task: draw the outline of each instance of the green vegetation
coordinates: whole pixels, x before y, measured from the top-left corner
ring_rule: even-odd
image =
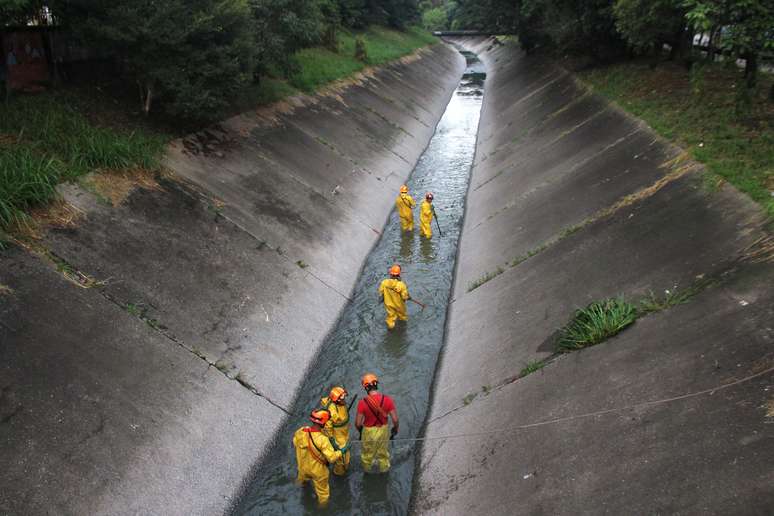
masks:
[[[765,90],[774,83],[774,76],[762,74],[757,94],[751,99],[751,107],[740,106],[734,94],[738,71],[717,64],[707,65],[695,65],[692,73],[677,65],[663,65],[654,69],[645,63],[632,62],[584,72],[580,76],[596,91],[616,102],[623,108],[646,121],[655,131],[688,151],[694,159],[704,164],[713,176],[727,181],[759,203],[770,217],[774,217],[774,130],[771,124],[774,119],[774,105],[766,99]]]
[[[5,105],[0,106],[0,228],[6,229],[23,221],[25,212],[52,199],[56,194],[55,187],[60,181],[73,180],[93,170],[120,170],[134,168],[155,169],[166,141],[165,136],[142,131],[133,131],[96,126],[72,106],[73,100],[68,94],[49,94],[36,96],[22,96]]]
[[[318,47],[301,50],[292,59],[297,71],[288,76],[288,83],[293,87],[306,92],[310,92],[332,81],[344,78],[363,69],[367,65],[379,65],[405,55],[419,48],[438,41],[426,32],[414,28],[401,32],[378,27],[372,27],[361,33],[340,32],[338,36],[338,52],[322,47]],[[356,42],[358,38],[363,40],[367,57],[366,63],[356,58]]]
[[[663,296],[659,296],[651,291],[646,298],[642,299],[639,304],[639,313],[643,315],[660,311],[665,310],[671,307],[685,303],[705,289],[715,283],[716,279],[700,277],[691,286],[681,289],[676,286],[670,289],[665,290]]]
[[[466,292],[470,292],[505,272],[505,269],[499,266],[495,271],[489,272],[485,274],[476,280],[470,283]]]
[[[545,367],[547,361],[540,360],[538,361],[533,361],[528,363],[519,373],[519,377],[523,377],[533,373]]]
[[[692,41],[695,33],[701,33],[708,37],[711,55],[722,51],[733,57],[746,59],[743,85],[746,90],[754,90],[761,55],[774,50],[774,7],[770,0],[589,0],[582,2],[575,0],[424,0],[420,5],[425,26],[432,29],[474,29],[517,34],[522,47],[529,52],[539,48],[554,51],[561,55],[585,55],[599,61],[623,57],[630,53],[640,55],[659,55],[664,44],[671,46],[670,58],[681,61],[692,60]]]
[[[518,256],[502,267],[498,267],[497,269],[482,276],[475,281],[470,283],[467,291],[470,292],[503,273],[508,268],[515,267],[559,242],[563,239],[575,233],[594,220],[590,218],[578,224],[565,228],[556,235],[542,244],[530,250],[525,254]]]
[[[557,346],[557,352],[570,352],[597,344],[616,334],[637,320],[637,310],[635,305],[627,302],[622,298],[613,298],[605,300],[593,302],[586,307],[576,311],[571,321],[562,330]]]
[[[137,0],[117,2],[104,2],[97,0],[62,0],[51,2],[52,11],[65,29],[89,45],[120,57],[122,66],[139,89],[143,112],[150,112],[156,100],[161,100],[165,111],[171,114],[194,118],[225,107],[229,98],[249,82],[255,46],[253,41],[251,12],[246,0],[169,0],[153,3]]]
[[[463,399],[463,405],[467,406],[468,405],[478,396],[478,393],[473,392],[475,393],[470,393],[466,395]]]
[[[73,181],[93,171],[158,170],[160,157],[171,136],[155,128],[152,121],[139,120],[129,115],[126,106],[96,99],[88,92],[71,89],[33,96],[16,95],[6,104],[0,104],[0,231],[23,223],[26,213],[56,197],[56,185],[63,181]],[[343,78],[364,68],[367,64],[355,59],[355,40],[361,38],[367,51],[369,64],[378,65],[405,55],[437,40],[419,29],[409,29],[404,32],[380,27],[372,27],[362,32],[339,31],[338,37],[339,53],[321,47],[299,50],[291,59],[293,72],[286,78],[263,77],[258,84],[249,85],[239,92],[228,112],[235,113],[280,100],[301,90],[311,92],[331,81]],[[223,208],[214,209],[217,216]]]
[[[591,303],[585,308],[576,310],[572,319],[560,332],[556,347],[557,353],[566,353],[582,349],[599,343],[615,335],[636,321],[640,317],[653,313],[662,311],[687,302],[707,288],[717,283],[718,278],[700,276],[688,288],[680,289],[676,286],[665,290],[662,297],[652,292],[635,304],[626,301],[621,297],[608,299]]]
[[[167,329],[167,327],[160,324],[158,320],[153,318],[148,317],[149,307],[143,304],[128,303],[124,305],[124,309],[130,314],[138,318],[144,322],[150,327],[158,331],[162,331]]]
[[[420,21],[416,0],[194,0],[167,0],[160,2],[129,0],[106,2],[98,0],[5,0],[0,3],[0,25],[56,24],[69,38],[79,39],[82,45],[112,59],[126,82],[136,86],[142,110],[147,114],[159,107],[171,115],[194,119],[212,119],[252,82],[257,83],[276,69],[287,77],[298,71],[293,61],[302,49],[320,46],[336,51],[336,36],[340,31],[363,30],[372,25],[380,25],[401,30]],[[339,68],[336,77],[327,76],[311,81],[302,81],[300,88],[309,91],[318,84],[352,73]],[[382,58],[369,52],[369,56],[379,63]]]
[[[676,286],[672,290],[667,289],[661,297],[651,291],[646,298],[640,301],[640,310],[644,313],[649,313],[661,311],[674,306],[685,303],[692,297],[693,293],[689,290],[678,290]]]

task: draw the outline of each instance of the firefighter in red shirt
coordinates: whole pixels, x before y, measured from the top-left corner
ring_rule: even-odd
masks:
[[[362,384],[367,393],[364,399],[360,400],[358,404],[355,426],[360,431],[362,443],[361,462],[366,473],[370,471],[372,463],[376,460],[379,472],[384,473],[390,469],[390,459],[389,440],[397,434],[399,427],[398,415],[392,398],[378,392],[378,379],[376,375],[370,373],[363,375]],[[388,430],[388,418],[392,420],[392,430]]]

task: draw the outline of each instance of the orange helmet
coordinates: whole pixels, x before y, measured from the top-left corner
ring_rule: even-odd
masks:
[[[427,192],[425,196],[426,199],[432,201],[434,198],[434,196],[432,192]]]
[[[407,185],[402,185],[400,188],[400,193],[408,193],[409,190]]]
[[[338,402],[339,400],[343,400],[344,397],[346,397],[347,393],[346,389],[340,386],[334,386],[330,391],[329,396],[330,400],[334,402]]]
[[[389,272],[390,276],[400,276],[401,274],[401,269],[400,265],[396,264],[394,264],[394,265],[390,267]]]
[[[330,418],[330,413],[326,410],[313,410],[310,415],[310,420],[314,423],[319,424],[317,425],[323,426],[327,423]]]
[[[375,374],[371,373],[366,373],[362,378],[362,386],[367,389],[368,388],[377,384],[378,384],[378,378]]]

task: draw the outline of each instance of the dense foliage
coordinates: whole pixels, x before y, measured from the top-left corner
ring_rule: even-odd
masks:
[[[564,53],[584,54],[603,60],[629,53],[652,54],[667,44],[672,48],[672,58],[684,60],[690,56],[693,37],[697,32],[708,36],[711,52],[720,51],[747,61],[747,86],[754,86],[761,54],[774,51],[774,0],[475,0],[426,0],[421,3],[424,25],[431,30],[457,29],[484,30],[499,33],[516,33],[527,52],[541,46]]]
[[[338,50],[337,31],[362,29],[375,24],[402,29],[419,20],[418,0],[166,0],[159,2],[144,0],[120,0],[113,2],[101,0],[0,0],[0,26],[55,23],[100,52],[112,56],[126,78],[136,82],[142,97],[143,108],[147,113],[158,104],[171,114],[189,116],[211,113],[221,108],[250,80],[258,80],[270,72],[289,74],[293,72],[293,56],[301,49],[322,44],[334,51]]]

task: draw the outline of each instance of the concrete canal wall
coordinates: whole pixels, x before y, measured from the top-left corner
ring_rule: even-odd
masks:
[[[487,66],[485,97],[445,345],[436,379],[412,505],[416,514],[651,514],[655,513],[764,514],[774,505],[774,442],[772,373],[716,392],[663,403],[645,404],[730,384],[774,367],[774,249],[759,208],[728,186],[708,190],[701,178],[702,169],[639,122],[585,89],[567,71],[485,38],[458,38],[457,42],[477,53]],[[622,295],[635,302],[650,294],[696,287],[700,292],[687,302],[643,317],[619,335],[587,350],[555,357],[557,334],[576,310],[594,301]],[[522,377],[524,367],[554,356],[542,370]],[[586,416],[606,409],[633,408]]]
[[[30,250],[17,247],[0,253],[0,514],[218,514],[227,507],[282,422],[309,363],[346,302],[364,258],[378,238],[398,190],[429,141],[465,66],[464,59],[447,45],[438,45],[320,92],[242,115],[173,143],[165,161],[172,175],[162,180],[132,175],[100,185],[98,177],[88,188],[70,186],[51,226]]]

